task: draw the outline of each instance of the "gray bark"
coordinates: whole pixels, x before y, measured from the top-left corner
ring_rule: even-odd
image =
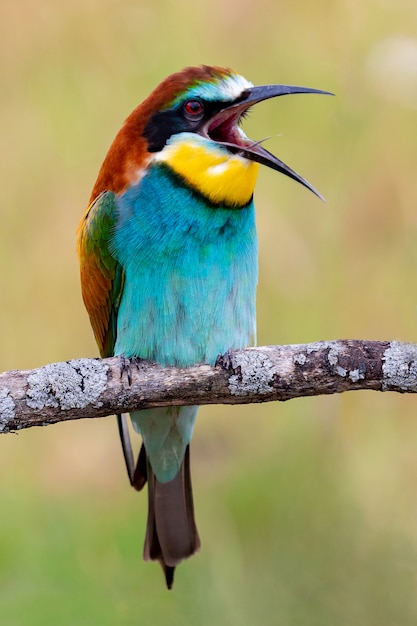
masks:
[[[417,389],[417,344],[355,340],[337,340],[295,345],[256,347],[231,352],[219,358],[215,366],[199,365],[188,368],[163,367],[143,361],[129,363],[117,357],[105,359],[80,359],[47,365],[30,371],[11,371],[0,374],[0,432],[5,433],[35,426],[42,426],[66,420],[103,417],[112,414],[159,406],[186,405],[255,403],[271,401],[283,401],[298,397],[328,394],[364,389],[415,393]]]

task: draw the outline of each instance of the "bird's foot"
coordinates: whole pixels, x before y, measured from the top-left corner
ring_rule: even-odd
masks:
[[[128,358],[121,354],[119,357],[120,375],[121,380],[125,374],[126,375],[129,386],[132,384],[132,365],[134,365],[138,371],[140,368],[140,364],[143,360],[137,357]]]
[[[234,358],[235,350],[229,349],[223,354],[219,354],[216,359],[215,366],[219,366],[228,371],[235,369],[235,362]]]

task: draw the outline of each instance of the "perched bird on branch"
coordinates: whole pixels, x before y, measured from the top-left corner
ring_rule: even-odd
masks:
[[[320,90],[284,85],[255,86],[230,69],[202,66],[187,68],[166,78],[129,116],[114,140],[101,168],[86,211],[78,228],[78,249],[80,258],[82,293],[101,356],[120,356],[128,368],[131,359],[147,359],[165,365],[185,367],[201,363],[214,364],[219,354],[254,344],[256,334],[255,301],[257,278],[257,242],[253,196],[259,164],[263,164],[296,180],[318,195],[310,184],[263,147],[246,136],[239,124],[252,105],[269,98],[295,93],[327,93]],[[142,435],[143,444],[135,465],[125,415],[118,416],[119,429],[130,482],[138,491],[148,482],[148,517],[143,558],[159,561],[164,571],[168,588],[172,586],[175,566],[199,549],[200,541],[195,521],[190,471],[190,443],[198,407],[173,407],[136,411],[130,415],[135,430]]]

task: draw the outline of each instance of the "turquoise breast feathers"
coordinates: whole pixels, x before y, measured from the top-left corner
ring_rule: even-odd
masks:
[[[202,196],[185,187],[177,176],[164,164],[153,164],[141,181],[117,198],[118,222],[111,245],[112,253],[124,269],[125,279],[117,320],[117,337],[114,354],[154,360],[161,364],[187,366],[198,363],[214,363],[217,356],[232,348],[239,348],[255,343],[255,299],[257,279],[257,242],[253,202],[240,209],[209,205]]]

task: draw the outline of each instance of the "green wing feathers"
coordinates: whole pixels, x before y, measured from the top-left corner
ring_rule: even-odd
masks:
[[[117,313],[122,292],[124,278],[122,268],[114,258],[109,251],[109,242],[115,225],[117,214],[115,199],[113,192],[104,192],[93,201],[88,208],[79,225],[77,235],[80,264],[81,282],[83,299],[88,312],[96,340],[102,357],[112,356],[116,337]]]

